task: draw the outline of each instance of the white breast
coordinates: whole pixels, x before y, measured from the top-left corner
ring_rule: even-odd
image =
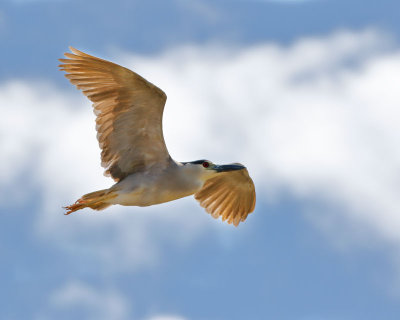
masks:
[[[181,172],[175,172],[167,171],[160,174],[154,175],[139,173],[128,176],[122,181],[113,186],[112,188],[118,195],[112,200],[114,204],[118,204],[126,206],[148,206],[167,202],[192,195],[202,187],[203,181],[187,176]]]

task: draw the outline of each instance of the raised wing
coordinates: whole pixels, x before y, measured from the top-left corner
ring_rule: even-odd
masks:
[[[215,218],[217,218],[221,216],[223,221],[227,221],[229,224],[233,223],[236,227],[242,221],[244,221],[250,213],[254,211],[256,199],[255,189],[254,184],[248,173],[247,169],[245,169],[219,173],[217,176],[206,181],[201,190],[194,195],[202,207]]]
[[[105,175],[110,176],[116,181],[120,181],[128,175],[138,171],[159,167],[165,167],[171,159],[165,144],[162,129],[162,121],[163,111],[166,100],[166,95],[163,91],[132,71],[128,69],[108,61],[89,55],[70,47],[71,53],[65,53],[66,59],[58,59],[62,62],[59,69],[66,72],[65,76],[93,102],[94,112],[97,116],[96,121],[97,138],[101,149],[101,164],[105,169]]]

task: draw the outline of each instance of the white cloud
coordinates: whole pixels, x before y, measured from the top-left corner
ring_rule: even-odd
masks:
[[[400,51],[392,46],[387,34],[373,30],[355,33],[343,31],[328,37],[301,39],[287,49],[271,44],[242,49],[212,47],[204,48],[186,47],[173,50],[156,59],[123,58],[121,62],[144,74],[167,92],[168,98],[164,124],[166,137],[170,151],[180,159],[211,157],[220,162],[241,161],[248,165],[257,182],[258,188],[266,190],[269,196],[285,191],[299,198],[321,203],[342,212],[339,225],[351,221],[378,237],[400,244],[400,202],[396,194],[400,191],[399,172],[399,152],[397,146],[400,133],[398,126],[400,95],[396,87],[400,72]]]
[[[135,316],[135,302],[128,299],[119,292],[109,287],[95,287],[80,281],[73,280],[66,283],[52,292],[49,296],[45,307],[36,318],[39,319],[46,319],[63,318],[62,316],[68,310],[70,314],[73,309],[73,314],[80,314],[79,318],[102,320],[103,319],[113,319],[117,320],[132,319],[138,319],[141,317]],[[174,314],[157,314],[149,317],[141,318],[144,320],[187,320],[187,318]]]
[[[178,160],[210,158],[216,162],[240,161],[247,165],[256,182],[259,199],[279,200],[280,192],[289,192],[295,197],[341,210],[341,218],[333,220],[340,226],[350,221],[369,230],[376,237],[400,246],[400,201],[398,195],[400,188],[400,152],[397,146],[400,137],[399,120],[400,93],[397,89],[400,71],[400,53],[398,49],[389,49],[386,34],[370,30],[361,33],[342,32],[326,37],[300,40],[288,48],[270,44],[241,49],[212,47],[181,47],[152,58],[122,54],[116,61],[135,70],[162,88],[169,95],[164,120],[165,137],[172,156]],[[92,115],[88,102],[78,94],[72,96],[49,85],[40,86],[15,80],[0,87],[0,136],[10,137],[0,141],[3,165],[0,169],[0,187],[9,190],[0,200],[4,207],[10,204],[9,199],[18,194],[22,200],[35,188],[42,191],[43,206],[38,215],[38,231],[45,237],[55,237],[62,234],[62,240],[53,244],[75,253],[88,253],[107,262],[110,267],[127,269],[157,264],[161,254],[160,247],[167,238],[176,244],[189,245],[211,226],[225,227],[220,223],[213,223],[192,198],[150,208],[114,208],[99,214],[79,214],[68,217],[62,216],[60,206],[73,201],[83,193],[109,186],[111,182],[102,177]]]
[[[288,49],[267,45],[244,50],[235,56],[211,50],[201,57],[199,52],[170,53],[177,58],[175,62],[167,55],[162,65],[172,64],[161,74],[172,74],[173,68],[177,68],[180,81],[174,87],[170,80],[162,85],[170,93],[169,105],[181,107],[191,104],[190,110],[197,110],[186,123],[200,123],[199,126],[186,127],[193,147],[190,153],[214,154],[224,161],[237,157],[241,149],[240,160],[248,164],[257,181],[272,194],[284,189],[300,198],[321,201],[335,207],[339,206],[354,221],[374,230],[376,234],[398,244],[400,243],[400,202],[397,195],[400,190],[400,153],[397,147],[400,133],[398,126],[400,95],[396,87],[400,72],[400,54],[398,50],[379,52],[380,48],[388,48],[387,38],[384,34],[368,31],[360,34],[343,32],[325,39],[304,39]],[[195,88],[190,95],[192,99],[185,99],[184,82],[188,82]],[[171,140],[178,139],[178,133],[167,126],[173,119],[165,120],[167,135],[176,135]],[[202,131],[200,126],[207,122],[211,125]],[[203,143],[216,140],[216,144]],[[223,124],[224,130],[217,129]],[[221,145],[228,146],[222,150]],[[187,100],[184,104],[178,102]]]
[[[76,281],[72,281],[57,290],[51,295],[49,303],[50,307],[47,312],[54,312],[54,310],[61,312],[68,310],[84,312],[86,315],[85,319],[94,319],[98,320],[105,319],[117,319],[115,320],[129,319],[130,307],[128,301],[117,292],[110,290],[101,290],[91,287],[86,284]]]

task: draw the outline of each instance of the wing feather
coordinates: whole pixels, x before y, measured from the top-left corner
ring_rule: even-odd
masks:
[[[234,225],[238,226],[241,221],[244,222],[249,214],[254,211],[256,198],[254,183],[250,177],[246,168],[244,169],[220,173],[216,176],[206,181],[202,188],[195,195],[196,200],[198,200],[201,206],[205,208],[207,212],[211,214],[215,218],[222,217],[222,220]]]
[[[128,175],[144,169],[165,167],[172,161],[165,144],[162,129],[162,118],[166,97],[164,92],[137,74],[128,69],[108,61],[90,55],[70,47],[71,53],[65,53],[66,59],[59,59],[61,63],[60,69],[66,72],[65,76],[92,101],[96,120],[97,137],[101,150],[101,164],[105,169],[105,175],[110,176],[116,181],[120,181]]]

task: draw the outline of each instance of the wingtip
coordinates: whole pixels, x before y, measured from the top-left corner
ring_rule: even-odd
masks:
[[[63,58],[59,58],[58,61],[64,63],[65,63],[67,59]],[[77,50],[71,46],[68,46],[69,50],[72,52],[74,52],[74,50]],[[68,55],[72,54],[68,52],[66,52],[65,51],[64,56],[68,58]],[[60,64],[58,67],[60,68]]]
[[[63,55],[68,56],[66,57],[70,58],[72,57],[74,59],[78,58],[80,60],[83,58],[88,58],[98,60],[104,60],[99,58],[98,58],[86,53],[75,48],[71,46],[68,47],[71,52],[71,53],[68,52]]]
[[[85,54],[72,46],[68,46],[68,48],[70,52],[66,52],[65,51],[64,56],[69,57],[67,56],[71,55],[72,52],[73,55],[77,55],[79,56]]]
[[[79,52],[80,51],[75,48],[71,46],[68,46],[68,49],[73,53]]]

